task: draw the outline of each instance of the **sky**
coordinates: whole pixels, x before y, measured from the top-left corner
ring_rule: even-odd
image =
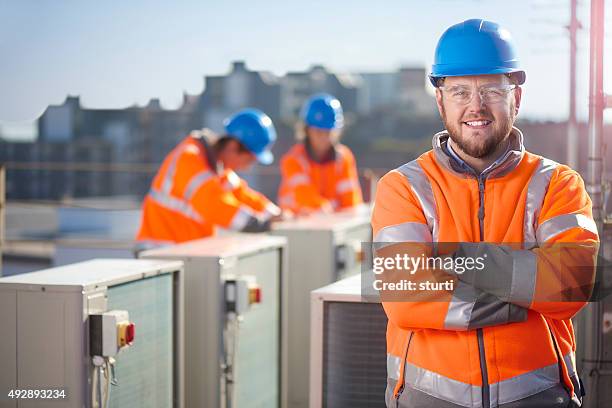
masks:
[[[170,109],[179,107],[184,93],[202,93],[205,75],[220,75],[228,72],[232,61],[245,60],[248,68],[283,75],[288,71],[305,71],[315,63],[337,72],[377,72],[394,71],[403,66],[431,67],[436,41],[447,27],[469,18],[483,18],[498,22],[512,33],[527,76],[520,115],[525,118],[545,120],[565,120],[568,114],[569,76],[569,38],[565,26],[569,21],[569,0],[448,0],[326,1],[314,0],[297,2],[288,0],[232,1],[105,1],[0,0],[0,133],[27,137],[28,123],[40,116],[49,104],[62,104],[67,95],[79,95],[84,108],[122,108],[136,104],[144,105],[152,98],[160,98],[163,107]],[[579,2],[578,16],[584,27],[578,37],[578,118],[585,120],[588,116],[588,31],[590,2],[583,0]],[[605,68],[612,67],[612,0],[607,0]],[[605,80],[605,89],[612,94],[612,68]]]

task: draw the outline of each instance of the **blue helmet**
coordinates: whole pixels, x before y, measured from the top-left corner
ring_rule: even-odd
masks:
[[[303,106],[301,114],[302,119],[306,125],[322,129],[330,130],[342,128],[344,124],[344,120],[343,111],[339,100],[330,94],[320,93],[312,96]]]
[[[276,139],[276,132],[271,119],[266,114],[259,110],[251,108],[247,108],[236,113],[224,121],[224,125],[226,133],[239,141],[250,151],[256,156],[258,161],[263,164],[270,164],[273,160],[273,155],[270,150]]]
[[[442,35],[437,45],[431,73],[429,77],[433,85],[437,86],[438,79],[450,76],[467,76],[491,74],[513,74],[519,84],[524,84],[526,76],[524,71],[520,69],[520,63],[510,33],[496,23],[480,19],[470,19],[450,27]]]

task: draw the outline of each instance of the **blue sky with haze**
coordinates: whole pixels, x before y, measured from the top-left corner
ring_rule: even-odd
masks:
[[[448,26],[468,18],[485,18],[501,23],[513,34],[527,74],[521,115],[528,118],[564,120],[568,113],[569,44],[567,32],[563,27],[569,20],[569,0],[517,0],[513,2],[493,0],[365,1],[187,1],[12,1],[0,0],[0,128],[7,130],[17,122],[36,119],[49,104],[61,104],[67,95],[80,95],[83,106],[91,108],[121,108],[136,104],[145,104],[150,98],[159,97],[164,107],[175,108],[180,105],[183,91],[193,94],[203,92],[203,76],[227,73],[232,60],[245,60],[250,69],[273,71],[278,76],[290,71],[304,71],[317,62],[335,71],[393,71],[403,65],[430,66],[437,39]],[[583,0],[579,6],[579,17],[586,28],[579,34],[578,75],[579,119],[588,117],[588,40],[589,2]],[[612,37],[607,34],[606,67],[610,67]],[[612,73],[606,78],[606,90],[612,94]],[[608,11],[606,21],[610,26],[612,1],[607,1]]]

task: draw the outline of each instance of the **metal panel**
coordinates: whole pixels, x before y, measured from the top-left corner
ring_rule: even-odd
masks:
[[[137,336],[134,344],[117,355],[116,372],[119,386],[113,387],[110,399],[110,406],[123,406],[137,408],[164,408],[173,406],[173,330],[173,276],[168,274],[158,276],[108,288],[108,310],[129,310],[130,320],[135,323]]]
[[[0,290],[0,326],[4,333],[10,333],[7,335],[2,335],[2,341],[0,341],[0,360],[2,363],[2,369],[0,369],[0,405],[4,408],[13,408],[17,407],[17,402],[8,399],[6,393],[17,386],[17,337],[9,334],[17,331],[17,301],[16,293],[7,291]]]
[[[380,304],[372,303],[329,302],[324,305],[323,332],[323,378],[322,393],[323,407],[330,408],[366,408],[385,407],[386,369],[386,330],[387,318]]]
[[[86,394],[83,379],[87,377],[83,360],[85,354],[85,326],[83,322],[83,312],[82,297],[79,293],[68,294],[47,292],[42,289],[38,292],[30,291],[17,291],[17,327],[16,336],[18,344],[17,355],[17,384],[19,389],[66,389],[67,399],[52,405],[60,407],[79,407],[84,403]],[[19,408],[40,407],[41,403],[35,400],[20,400]]]
[[[254,276],[262,291],[262,303],[255,305],[247,312],[243,316],[238,333],[238,346],[236,360],[235,407],[266,408],[279,406],[280,394],[280,285],[279,277],[280,263],[279,251],[269,251],[239,258],[234,268],[225,269],[224,274],[229,273],[236,276]]]

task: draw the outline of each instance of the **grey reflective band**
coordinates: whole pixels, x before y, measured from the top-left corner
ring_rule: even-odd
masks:
[[[575,355],[572,351],[563,357],[565,363],[568,370],[569,376],[572,377],[577,375],[575,364],[574,365],[575,359]]]
[[[196,222],[200,223],[204,222],[202,218],[195,210],[190,204],[183,200],[153,189],[149,190],[149,197],[155,202],[159,205],[167,209],[178,213]]]
[[[240,187],[240,178],[235,172],[231,171],[229,171],[226,176],[226,180],[224,184],[223,183],[223,188],[227,191],[232,191]]]
[[[536,234],[537,243],[543,243],[553,238],[559,234],[574,228],[580,228],[591,232],[598,236],[597,226],[593,219],[581,214],[564,214],[549,219],[543,222],[538,228]]]
[[[416,222],[406,222],[401,224],[387,226],[378,231],[374,239],[374,242],[388,243],[395,242],[404,242],[427,243],[432,243],[432,235],[427,225]]]
[[[355,189],[355,183],[350,179],[345,179],[337,183],[336,192],[339,194],[341,194]]]
[[[387,354],[387,376],[392,379],[394,380],[398,380],[400,376],[400,365],[402,360],[400,357],[392,355],[393,354]]]
[[[287,186],[290,187],[294,187],[305,184],[309,184],[310,182],[310,178],[305,174],[301,173],[293,176],[287,181]]]
[[[516,250],[511,252],[513,260],[512,271],[512,282],[510,290],[508,302],[513,303],[528,308],[532,303],[535,291],[537,272],[537,256],[533,251],[527,250]]]
[[[412,190],[420,204],[433,237],[434,242],[438,242],[438,233],[439,225],[434,194],[430,183],[423,170],[416,160],[414,160],[396,169],[407,178]]]
[[[244,206],[240,206],[237,212],[232,219],[229,228],[237,231],[241,230],[250,222],[252,218],[255,218],[253,212],[249,209],[243,205]]]
[[[551,160],[545,158],[541,158],[537,168],[529,181],[526,200],[524,220],[524,237],[523,241],[526,246],[533,247],[536,242],[536,228],[539,216],[543,203],[552,175],[559,164]]]
[[[429,370],[407,363],[405,370],[405,386],[419,390],[439,399],[444,400],[464,407],[477,408],[482,407],[481,387],[455,380]],[[558,363],[554,363],[499,382],[490,384],[490,399],[492,408],[505,404],[521,400],[546,390],[560,383]],[[387,354],[387,374],[390,379],[398,381],[402,358]],[[572,353],[564,356],[570,375],[575,372],[572,361]]]
[[[444,324],[444,328],[448,330],[463,331],[468,330],[476,300],[477,299],[479,290],[461,281],[457,280],[445,319]]]
[[[522,374],[490,385],[491,406],[495,406],[521,400],[528,397],[548,389],[560,383],[559,372],[559,365],[556,363]]]
[[[186,148],[184,144],[177,147],[172,157],[164,178],[161,191],[166,194],[170,194],[173,186],[174,176],[176,172],[177,162],[180,156]]]
[[[208,170],[204,170],[199,172],[190,179],[185,189],[183,196],[185,200],[189,201],[192,197],[204,183],[210,179],[214,174]]]

